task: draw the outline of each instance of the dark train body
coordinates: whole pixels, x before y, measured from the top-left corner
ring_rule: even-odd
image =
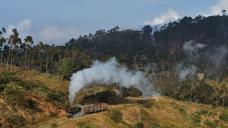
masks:
[[[79,105],[71,107],[68,112],[68,116],[69,118],[74,117],[82,116],[83,115],[93,113],[99,112],[103,111],[107,109],[106,105],[102,103],[98,103],[100,104],[95,104],[83,105]]]

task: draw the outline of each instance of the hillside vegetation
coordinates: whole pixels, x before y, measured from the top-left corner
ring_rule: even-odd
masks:
[[[75,128],[75,126],[79,128],[145,128],[184,128],[182,127],[189,128],[201,128],[203,127],[208,128],[212,128],[219,127],[224,128],[228,127],[228,123],[227,119],[222,116],[228,117],[228,109],[220,107],[215,107],[208,105],[198,104],[190,102],[185,102],[177,101],[173,99],[166,97],[152,97],[140,103],[128,104],[113,105],[109,105],[108,110],[100,113],[91,114],[76,118],[70,119],[64,117],[55,119],[45,122],[39,124],[34,127],[43,128],[50,128],[54,127],[65,128],[65,127],[70,128]]]
[[[66,116],[65,108],[67,104],[66,91],[66,81],[63,81],[61,85],[58,78],[49,75],[40,73],[35,71],[24,70],[19,68],[14,67],[12,71],[7,71],[5,66],[1,66],[0,69],[0,123],[0,127],[4,128],[13,127],[25,127],[41,121],[44,121],[52,117],[61,116]]]
[[[4,66],[0,68],[1,73],[0,78],[0,108],[1,106],[0,121],[1,127],[29,127],[52,128],[56,127],[65,128],[72,128],[76,127],[83,128],[89,127],[90,128],[111,128],[109,127],[118,128],[127,128],[131,127],[136,128],[170,128],[174,128],[172,127],[180,128],[188,126],[190,128],[200,127],[211,128],[217,127],[226,128],[228,125],[228,109],[223,107],[217,107],[210,105],[206,105],[189,102],[178,101],[171,98],[161,96],[144,99],[145,98],[128,98],[122,102],[118,101],[113,105],[108,105],[108,110],[98,113],[83,116],[76,118],[67,118],[65,110],[67,106],[68,99],[67,98],[67,81],[62,81],[56,76],[40,73],[36,71],[30,71],[15,67],[10,71],[5,70]],[[110,90],[106,87],[100,86],[93,86],[78,93],[78,99],[85,100],[85,98],[90,96],[94,97],[98,94]],[[116,95],[112,95],[112,98],[107,100],[113,101]],[[104,98],[107,94],[104,93]],[[214,82],[208,82],[212,84]]]

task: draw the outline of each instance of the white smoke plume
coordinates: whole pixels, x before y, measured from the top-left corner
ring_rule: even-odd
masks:
[[[206,47],[206,45],[204,44],[198,43],[192,40],[185,42],[183,48],[186,53],[191,56],[192,55],[195,53],[199,52],[197,51],[199,50]]]
[[[153,86],[149,80],[148,80],[143,72],[139,71],[131,71],[127,68],[121,65],[117,62],[115,58],[112,58],[106,62],[94,61],[91,67],[77,72],[72,75],[70,84],[69,89],[69,100],[71,103],[73,102],[77,92],[81,89],[85,87],[89,86],[93,84],[101,84],[108,85],[117,84],[120,86],[128,88],[132,86],[142,91],[143,95],[147,96],[154,95],[158,95],[158,93],[154,90]]]
[[[176,68],[176,69],[178,73],[178,79],[182,81],[187,79],[188,78],[193,78],[195,76],[197,69],[197,67],[193,65],[188,66],[184,66],[184,65],[185,64],[181,63],[177,65]]]
[[[212,67],[210,67],[211,72],[221,72],[218,70],[220,70],[227,65],[225,65],[226,58],[228,54],[228,49],[227,47],[222,45],[223,46],[220,46],[216,48],[211,52],[213,53],[208,53],[209,55],[209,60],[211,65],[212,63]]]
[[[200,50],[206,47],[207,45],[200,43],[199,43],[195,41],[191,40],[186,42],[185,42],[183,46],[183,49],[187,56],[186,56],[185,60],[184,60],[176,65],[176,70],[178,74],[176,75],[178,75],[178,79],[182,81],[183,80],[185,80],[189,78],[193,78],[197,72],[197,70],[198,68],[194,65],[191,63],[197,62],[199,58],[199,53],[198,55],[199,50]]]

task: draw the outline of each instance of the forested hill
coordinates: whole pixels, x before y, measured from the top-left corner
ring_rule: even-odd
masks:
[[[121,61],[129,64],[129,65],[137,63],[159,63],[160,66],[168,70],[173,68],[173,65],[182,61],[188,61],[188,63],[196,65],[202,71],[209,70],[213,67],[219,67],[216,69],[212,69],[217,72],[221,71],[226,72],[228,71],[228,69],[224,66],[228,64],[228,57],[227,53],[228,45],[228,16],[225,15],[221,16],[214,16],[204,17],[200,15],[194,18],[190,17],[185,17],[177,21],[171,22],[159,28],[146,25],[140,30],[131,30],[129,29],[120,31],[118,26],[112,29],[107,31],[103,30],[99,30],[94,34],[92,34],[81,36],[77,39],[71,39],[67,44],[66,42],[66,47],[76,47],[81,49],[90,53],[93,57],[101,59],[105,57],[115,56]],[[187,42],[189,46],[187,50],[191,50],[198,58],[189,58],[189,52],[184,51],[184,46]],[[202,49],[193,48],[201,45],[205,47]],[[216,58],[221,58],[216,62]],[[193,60],[190,63],[189,60]]]
[[[94,59],[105,60],[114,56],[122,63],[126,63],[129,67],[137,67],[153,63],[158,64],[158,71],[171,70],[180,62],[186,65],[192,65],[196,66],[198,70],[214,74],[218,73],[221,75],[227,75],[228,69],[227,65],[228,61],[228,16],[225,15],[221,16],[214,16],[206,17],[198,16],[194,18],[189,17],[185,17],[177,21],[171,22],[159,28],[154,27],[147,25],[140,30],[131,30],[133,29],[119,30],[118,26],[108,30],[104,30],[102,29],[97,31],[93,34],[84,35],[76,39],[72,39],[63,46],[58,46],[45,44],[45,42],[40,42],[33,46],[33,41],[32,36],[28,36],[24,39],[21,39],[17,30],[13,29],[12,34],[8,37],[4,28],[0,31],[1,63],[14,65],[27,68],[35,69],[40,71],[63,76],[68,79],[72,72],[75,72],[89,66]]]
[[[144,26],[141,30],[125,30],[119,31],[119,27],[115,27],[112,29],[107,31],[103,30],[98,30],[95,34],[91,34],[79,37],[78,39],[72,39],[65,45],[68,47],[78,47],[82,49],[90,52],[95,55],[102,55],[119,56],[120,58],[124,58],[133,59],[131,57],[139,55],[147,55],[151,62],[157,59],[169,58],[170,56],[175,57],[177,55],[181,55],[183,46],[185,42],[192,40],[200,43],[208,45],[210,47],[217,47],[221,45],[228,45],[228,16],[212,16],[208,17],[198,16],[194,18],[189,17],[185,17],[177,21],[171,22],[162,26],[159,30],[155,27],[148,26]]]

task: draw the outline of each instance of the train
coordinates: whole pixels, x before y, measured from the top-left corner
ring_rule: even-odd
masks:
[[[78,105],[74,106],[69,109],[67,117],[70,118],[76,117],[88,114],[95,113],[99,112],[104,111],[107,109],[107,105],[103,103],[100,103],[98,104],[81,105]]]

